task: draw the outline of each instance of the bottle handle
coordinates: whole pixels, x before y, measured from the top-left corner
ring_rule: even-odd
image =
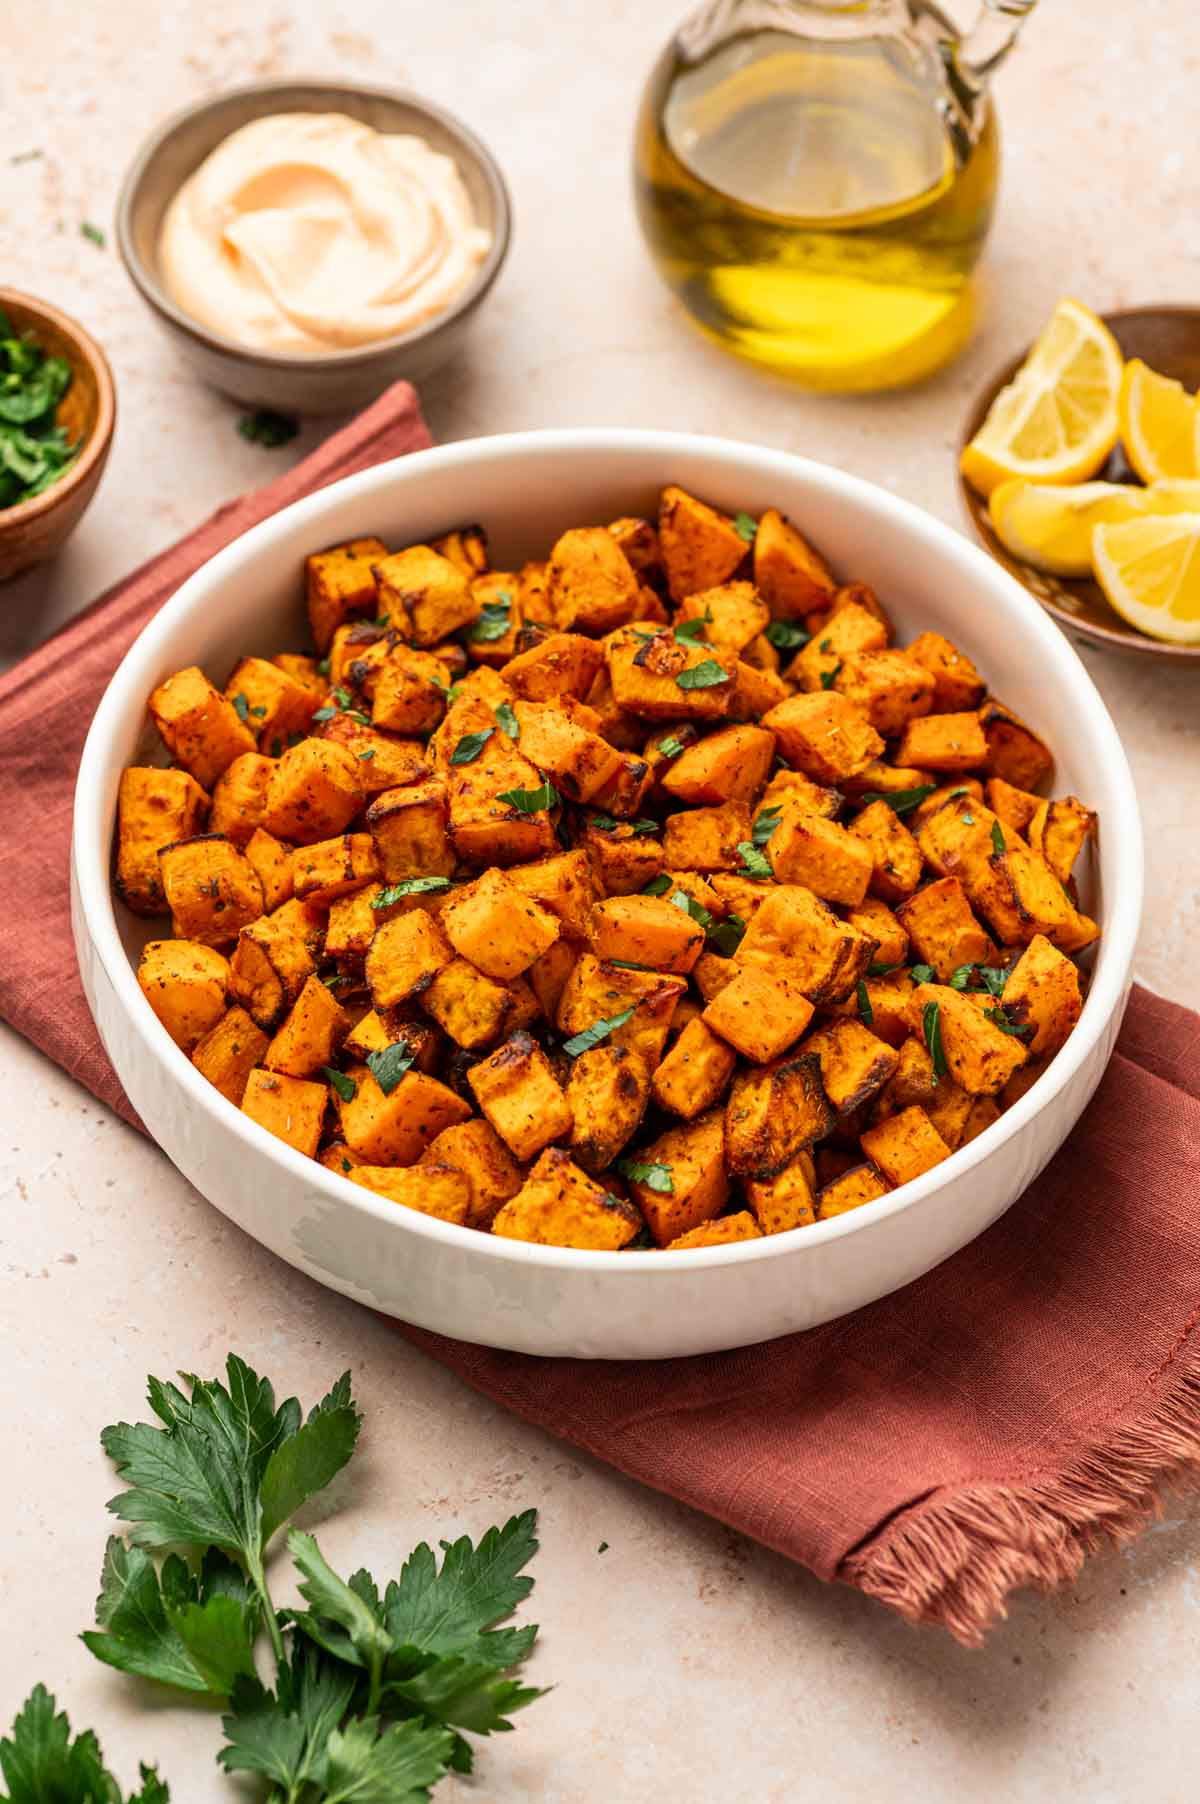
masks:
[[[1012,47],[1023,23],[1037,4],[1037,0],[984,0],[973,29],[960,39],[954,48],[954,61],[960,78],[978,95],[983,91],[996,68]]]

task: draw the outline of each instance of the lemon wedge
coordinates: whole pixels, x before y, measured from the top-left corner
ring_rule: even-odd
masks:
[[[1135,628],[1151,636],[1179,644],[1200,644],[1200,512],[1152,516],[1094,526],[1091,556],[1096,577],[1112,607]]]
[[[985,497],[1004,481],[1021,477],[1059,484],[1083,483],[1100,469],[1117,440],[1122,353],[1105,325],[1083,304],[1066,298],[1058,306],[1014,379],[997,395],[982,426],[961,454],[963,476]]]
[[[1015,479],[1001,484],[990,496],[989,515],[998,539],[1014,557],[1038,570],[1064,578],[1085,577],[1092,575],[1092,528],[1099,523],[1115,523],[1143,516],[1200,511],[1200,480],[1162,482],[1146,488],[1101,482],[1074,485],[1054,485]]]
[[[1197,401],[1179,382],[1155,372],[1139,359],[1132,359],[1125,368],[1119,399],[1120,436],[1127,456],[1134,470],[1146,484],[1166,479],[1193,479],[1200,476],[1200,465],[1197,461]]]

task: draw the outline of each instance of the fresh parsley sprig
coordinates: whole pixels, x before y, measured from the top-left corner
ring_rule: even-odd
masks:
[[[0,1770],[9,1793],[4,1804],[170,1804],[169,1790],[153,1767],[140,1765],[141,1787],[127,1796],[104,1763],[99,1742],[90,1728],[73,1737],[66,1712],[58,1712],[56,1699],[40,1683],[34,1687],[12,1723],[9,1736],[0,1738]]]

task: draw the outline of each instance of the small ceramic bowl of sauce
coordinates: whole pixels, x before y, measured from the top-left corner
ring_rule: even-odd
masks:
[[[157,319],[203,378],[249,406],[320,414],[360,407],[400,377],[420,382],[454,355],[508,254],[512,214],[503,175],[485,146],[463,125],[437,106],[404,91],[315,81],[258,83],[196,103],[165,122],[143,146],[126,177],[118,203],[117,239],[128,274]]]

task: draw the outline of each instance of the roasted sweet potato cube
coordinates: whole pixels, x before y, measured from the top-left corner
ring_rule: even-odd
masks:
[[[470,662],[499,670],[511,659],[520,644],[524,621],[523,606],[519,578],[515,572],[492,571],[471,579],[471,592],[480,609],[479,618],[467,635],[467,651]]]
[[[972,1099],[971,1107],[963,1127],[959,1143],[960,1147],[967,1145],[1000,1118],[1001,1108],[992,1096],[979,1096]]]
[[[602,962],[589,952],[580,955],[561,993],[556,1023],[561,1034],[571,1039],[602,1021],[609,1021],[631,1009],[634,1013],[606,1036],[605,1044],[624,1046],[638,1053],[649,1071],[659,1063],[677,1004],[687,989],[686,979],[657,973],[627,970]]]
[[[520,1190],[524,1174],[509,1150],[487,1120],[476,1118],[447,1127],[433,1140],[413,1171],[416,1175],[425,1167],[457,1169],[467,1180],[470,1192],[465,1222],[468,1227],[487,1231],[502,1205]]]
[[[602,1044],[582,1053],[572,1062],[565,1098],[574,1123],[568,1140],[572,1156],[583,1169],[598,1173],[610,1166],[635,1132],[643,1116],[651,1090],[647,1066],[639,1054],[626,1045]]]
[[[314,641],[320,654],[327,651],[336,629],[344,624],[349,615],[377,612],[377,588],[373,565],[388,552],[382,541],[375,538],[361,538],[306,558],[306,596],[309,619]]]
[[[739,658],[733,668],[731,691],[726,712],[731,721],[761,724],[762,718],[772,709],[787,699],[790,692],[788,684],[774,671],[757,667]]]
[[[861,1137],[862,1150],[892,1186],[898,1186],[913,1180],[950,1156],[950,1149],[941,1138],[923,1109],[914,1105],[870,1127]]]
[[[210,830],[223,835],[242,850],[261,826],[265,814],[269,787],[275,768],[273,759],[258,753],[245,753],[234,759],[214,785],[209,822]]]
[[[617,774],[622,764],[622,754],[599,736],[574,720],[560,707],[548,703],[517,700],[514,710],[520,729],[521,751],[544,775],[550,776],[561,794],[576,802],[587,802]]]
[[[989,778],[984,787],[984,795],[988,805],[1004,825],[1023,835],[1027,833],[1031,822],[1038,811],[1044,804],[1042,798],[1020,789],[999,778]]]
[[[556,542],[549,557],[546,578],[547,595],[556,624],[565,630],[576,626],[582,632],[602,635],[634,619],[638,610],[639,582],[630,564],[608,529],[601,527],[569,529]]]
[[[854,800],[869,803],[882,796],[899,800],[906,791],[916,789],[927,790],[933,785],[930,773],[911,767],[894,765],[882,760],[874,760],[856,775],[845,779],[842,786],[846,796]]]
[[[661,552],[656,528],[649,520],[638,517],[625,516],[609,523],[607,528],[639,579],[653,582],[663,576]]]
[[[315,976],[308,979],[283,1023],[271,1041],[263,1060],[269,1069],[295,1077],[313,1077],[325,1067],[333,1066],[349,1028],[349,1019],[329,988]]]
[[[705,1005],[715,999],[726,986],[734,980],[741,967],[731,958],[712,952],[705,952],[698,961],[692,972],[692,980]]]
[[[232,703],[222,696],[199,667],[191,666],[172,674],[151,693],[148,705],[153,721],[176,762],[184,767],[204,790],[211,791],[219,777],[238,755],[257,750],[252,728],[242,721]]]
[[[762,904],[751,920],[739,949],[741,957],[759,953],[793,960],[803,992],[814,1003],[831,1004],[851,993],[875,954],[875,939],[839,917],[809,889],[801,885],[782,885],[770,888]]]
[[[338,899],[376,881],[380,874],[375,844],[370,833],[351,833],[296,849],[292,857],[293,893],[314,904],[328,906]]]
[[[743,926],[751,920],[773,886],[763,881],[735,874],[718,872],[712,874],[709,883],[718,899],[717,905],[710,912],[736,918]],[[696,879],[697,873],[682,873],[687,879]]]
[[[158,857],[159,848],[195,837],[203,828],[209,798],[193,777],[183,770],[131,767],[122,772],[118,795],[116,889],[128,907],[137,914],[151,916],[165,912],[166,905]]]
[[[397,738],[381,732],[354,719],[351,714],[339,710],[330,718],[316,724],[313,730],[316,736],[345,746],[355,757],[364,794],[370,798],[390,788],[418,783],[432,775],[431,757],[425,744],[418,740]]]
[[[241,718],[257,736],[260,749],[267,750],[277,738],[285,742],[292,735],[302,735],[308,732],[319,698],[314,688],[298,680],[272,661],[252,656],[239,660],[223,691]]]
[[[521,864],[553,852],[558,848],[551,811],[556,805],[552,797],[546,806],[529,806],[529,799],[544,791],[544,778],[530,761],[495,739],[489,741],[478,758],[449,772],[448,787],[450,841],[460,860],[475,866]]]
[[[314,1158],[319,1144],[328,1096],[328,1085],[258,1068],[250,1073],[243,1096],[241,1110],[257,1123],[307,1157]]]
[[[441,914],[440,925],[454,950],[488,976],[505,983],[523,973],[556,940],[561,926],[556,916],[526,894],[500,870],[492,868],[469,885],[451,894]]]
[[[939,873],[957,875],[970,900],[1004,945],[1026,944],[1040,931],[1063,951],[1079,951],[1099,935],[1096,924],[1078,911],[1050,868],[1010,829],[1005,829],[993,813],[971,797],[950,799],[919,829],[918,840],[927,862]]]
[[[771,708],[760,723],[775,733],[779,750],[787,763],[820,784],[832,787],[861,771],[884,751],[884,741],[858,706],[833,690],[793,696]]]
[[[879,1038],[892,1047],[900,1047],[907,1036],[919,1029],[919,1011],[914,1001],[914,990],[906,969],[880,976],[860,978],[849,996],[839,1003],[826,1005],[839,1015],[859,1019]]]
[[[143,949],[137,974],[139,986],[160,1022],[177,1045],[188,1054],[224,1015],[230,975],[228,962],[220,952],[204,943],[178,939],[148,942]]]
[[[317,1156],[317,1162],[326,1169],[339,1175],[348,1176],[355,1167],[364,1163],[342,1141],[338,1140],[329,1143],[323,1147]]]
[[[676,908],[684,908],[684,903],[675,901],[676,894],[680,892],[688,899],[716,917],[720,917],[724,912],[724,907],[712,880],[697,871],[674,868],[665,872],[669,887],[662,891],[663,896]]]
[[[503,666],[501,674],[516,696],[532,701],[549,701],[561,695],[571,695],[581,700],[587,696],[604,662],[603,649],[596,641],[578,633],[556,632],[543,637],[527,649],[521,650]]]
[[[415,876],[446,876],[456,868],[456,856],[448,834],[448,800],[446,784],[438,777],[377,794],[367,809],[366,818],[384,880],[389,886]]]
[[[835,1117],[821,1082],[819,1057],[801,1050],[769,1065],[736,1071],[725,1110],[726,1160],[729,1171],[740,1176],[763,1177],[778,1173],[798,1154],[832,1129]]]
[[[889,1184],[877,1167],[868,1162],[853,1167],[823,1186],[816,1196],[817,1218],[822,1221],[834,1218],[878,1199],[887,1193]]]
[[[874,1119],[881,1119],[914,1105],[928,1109],[945,1079],[935,1082],[932,1061],[923,1037],[912,1034],[901,1043],[897,1055],[897,1064],[890,1079],[876,1099],[873,1113]]]
[[[929,713],[932,708],[936,684],[931,673],[899,649],[847,653],[833,679],[833,688],[858,706],[876,731],[885,738],[894,738],[904,731],[910,722]]]
[[[1002,702],[992,697],[979,709],[979,720],[987,744],[986,767],[991,776],[1000,777],[1016,787],[1034,792],[1053,777],[1054,758],[1045,742]]]
[[[760,518],[754,542],[754,580],[775,619],[799,620],[814,609],[827,607],[835,596],[836,582],[825,560],[794,526],[774,508],[768,508]]]
[[[863,900],[874,872],[873,846],[836,822],[819,815],[811,815],[794,806],[787,808],[764,849],[776,878],[779,883],[803,885],[824,900],[855,906]],[[883,802],[877,805],[892,814]]]
[[[509,882],[523,894],[557,917],[563,933],[578,941],[586,937],[588,917],[598,898],[593,869],[585,850],[576,848],[526,864],[509,867],[506,873]]]
[[[469,1082],[484,1115],[518,1161],[529,1161],[551,1142],[569,1135],[573,1119],[570,1107],[544,1053],[526,1032],[516,1033],[486,1059],[468,1070]]]
[[[723,662],[739,658],[748,646],[763,633],[770,620],[769,610],[751,582],[731,582],[690,596],[677,608],[676,625],[687,627],[688,633],[714,649]]]
[[[472,1110],[465,1100],[435,1078],[411,1069],[402,1075],[397,1085],[386,1095],[366,1064],[351,1066],[346,1074],[354,1086],[354,1093],[345,1097],[334,1091],[342,1137],[354,1153],[371,1164],[408,1166],[415,1164],[430,1143],[447,1128],[470,1118]]]
[[[403,734],[427,734],[437,727],[445,712],[449,675],[444,664],[430,652],[400,643],[390,651],[376,673],[373,688],[371,718],[376,728]]]
[[[969,796],[981,802],[984,798],[984,787],[982,782],[973,777],[959,777],[933,789],[908,817],[909,829],[915,833],[936,814],[948,800]]]
[[[420,895],[402,899],[383,910],[373,906],[384,894],[382,883],[372,883],[337,900],[330,905],[325,942],[326,956],[336,961],[342,971],[360,972],[375,933],[384,921],[415,911],[427,897]]]
[[[804,1152],[797,1155],[778,1173],[760,1178],[747,1177],[742,1181],[746,1199],[762,1234],[771,1235],[811,1225],[816,1220],[813,1184],[813,1169],[810,1156]]]
[[[889,636],[886,626],[869,610],[854,602],[838,610],[795,656],[788,669],[787,675],[806,692],[819,692],[831,686],[846,660],[861,651],[878,651],[887,648]]]
[[[972,660],[948,639],[936,631],[924,631],[906,647],[907,656],[931,673],[935,682],[934,711],[940,713],[954,713],[977,709],[984,699],[986,686]]]
[[[929,1099],[921,1103],[933,1126],[950,1149],[955,1151],[961,1143],[976,1098],[944,1073],[938,1080]]]
[[[783,960],[771,965],[743,964],[731,982],[703,1009],[703,1023],[755,1063],[766,1064],[782,1055],[800,1036],[812,1020],[813,1008]]]
[[[898,908],[897,917],[907,935],[917,960],[931,965],[940,981],[947,982],[953,973],[963,965],[994,964],[999,958],[998,949],[974,916],[962,885],[954,876],[948,876],[927,884]]]
[[[158,855],[163,891],[176,936],[220,948],[233,942],[242,928],[263,915],[263,889],[255,871],[242,852],[221,835],[209,833],[160,848]]]
[[[916,994],[927,1020],[930,1004],[937,1004],[941,1044],[950,1078],[971,1095],[994,1094],[1002,1089],[1012,1074],[1025,1061],[1028,1048],[997,1002],[990,998],[975,998],[945,985],[922,984]]]
[[[588,942],[600,960],[629,962],[653,970],[685,975],[692,969],[705,946],[705,931],[686,911],[672,904],[667,897],[635,895],[608,898],[594,906],[588,924]]]
[[[580,836],[579,843],[589,860],[598,889],[605,895],[623,895],[639,891],[664,871],[664,854],[661,842],[652,836],[638,835],[629,823],[619,821],[612,827],[599,827],[591,820]]]
[[[438,1029],[430,1022],[412,1019],[405,1009],[380,1011],[369,1008],[354,1024],[346,1038],[343,1049],[345,1054],[357,1060],[364,1060],[371,1054],[382,1052],[402,1041],[407,1053],[411,1055],[414,1068],[429,1075],[437,1075],[442,1043]]]
[[[905,728],[896,754],[898,763],[920,767],[932,773],[963,773],[983,767],[987,760],[987,744],[977,715],[973,713],[944,713],[911,720]]]
[[[720,1109],[669,1129],[633,1156],[637,1163],[666,1168],[666,1179],[656,1173],[655,1183],[669,1182],[670,1190],[655,1189],[649,1180],[630,1179],[630,1190],[657,1244],[661,1247],[721,1213],[730,1192],[724,1157],[724,1124]]]
[[[1083,1003],[1075,964],[1041,935],[1034,935],[1006,980],[1001,999],[1007,1019],[1013,1024],[1034,1027],[1033,1035],[1024,1040],[1031,1056],[1040,1058],[1050,1057],[1062,1046],[1080,1017]]]
[[[538,1013],[536,997],[520,978],[508,986],[486,976],[468,961],[458,956],[440,970],[421,998],[422,1006],[456,1044],[470,1050],[483,1050],[505,1035],[527,1025]]]
[[[584,1173],[561,1148],[549,1147],[541,1154],[518,1193],[504,1204],[492,1222],[493,1234],[540,1244],[567,1246],[592,1250],[617,1251],[635,1237],[643,1225],[637,1211],[629,1202],[612,1194],[597,1180]]]
[[[677,603],[704,590],[718,586],[730,578],[746,556],[749,548],[732,518],[672,484],[662,490],[658,520],[658,538],[670,594]]]
[[[542,1015],[552,1023],[556,1018],[563,991],[579,954],[578,943],[561,936],[527,969],[526,978],[535,996]]]
[[[431,540],[431,548],[447,559],[468,579],[484,574],[490,568],[487,535],[483,526],[476,523],[458,527]]]
[[[230,991],[245,1007],[261,1028],[273,1030],[317,967],[314,952],[293,904],[286,904],[270,915],[262,917],[241,930],[230,961]]]
[[[641,815],[644,802],[655,781],[650,765],[644,758],[626,753],[621,755],[617,768],[609,778],[590,798],[591,806],[617,819],[632,820]]]
[[[801,772],[780,767],[772,776],[754,809],[755,821],[767,809],[777,814],[794,805],[808,813],[820,815],[828,819],[835,819],[842,809],[844,799],[840,791],[818,784]]]
[[[907,962],[909,953],[909,936],[900,920],[885,903],[868,894],[861,904],[847,912],[847,921],[859,931],[874,938],[877,943],[871,964],[885,966],[897,966]]]
[[[693,1119],[718,1103],[733,1073],[737,1058],[733,1047],[707,1026],[700,1017],[688,1021],[653,1075],[652,1088],[654,1099],[660,1106],[687,1120]]]
[[[471,584],[454,563],[426,545],[416,545],[376,561],[374,567],[380,608],[403,639],[419,647],[428,648],[474,622],[480,615],[480,604],[472,592]]]
[[[730,1244],[762,1237],[762,1232],[750,1211],[740,1211],[705,1222],[668,1243],[666,1250],[672,1251],[696,1249]]]
[[[1095,829],[1096,817],[1074,795],[1056,800],[1041,801],[1028,826],[1028,841],[1033,851],[1041,856],[1060,883],[1066,885],[1084,845]]]
[[[376,1008],[396,1007],[427,991],[439,972],[453,962],[454,952],[437,922],[425,910],[416,909],[379,925],[366,955],[365,975]]]
[[[816,1054],[820,1061],[822,1083],[830,1102],[839,1115],[848,1114],[872,1099],[893,1076],[899,1063],[899,1053],[857,1020],[844,1018],[829,1022],[811,1035],[805,1043],[805,1051]]]
[[[606,640],[606,659],[615,702],[620,709],[651,721],[717,720],[728,713],[731,700],[733,661],[718,658],[713,648],[704,645],[679,642],[669,630],[662,630],[647,638],[647,627],[635,625],[611,633]]]
[[[731,802],[751,802],[765,783],[774,754],[775,736],[766,729],[750,724],[739,724],[719,729],[686,749],[666,769],[661,784],[668,793],[686,803],[719,805]]]
[[[850,833],[864,843],[873,859],[868,888],[871,894],[888,903],[897,904],[913,894],[921,878],[924,861],[917,843],[893,808],[886,801],[880,800],[870,804],[856,816],[849,829]]]
[[[751,816],[746,802],[734,801],[715,807],[696,808],[671,814],[665,822],[662,842],[664,858],[669,869],[705,871],[736,870],[742,865],[738,845],[751,840]]]
[[[275,767],[268,789],[266,808],[260,824],[277,837],[306,846],[344,832],[361,807],[365,796],[358,759],[346,747],[326,740],[309,738],[283,752]]]
[[[472,1187],[467,1174],[450,1164],[423,1158],[420,1164],[402,1167],[364,1163],[354,1166],[349,1175],[352,1182],[397,1204],[460,1226],[471,1226]]]
[[[244,1008],[234,1004],[223,1014],[196,1044],[191,1054],[193,1065],[236,1107],[240,1107],[251,1071],[261,1063],[268,1044],[268,1036],[261,1031]]]
[[[345,711],[345,700],[353,701],[352,713],[369,708],[379,671],[399,639],[394,629],[371,622],[359,622],[337,628],[328,654],[329,688],[343,704],[337,712]],[[271,748],[277,756],[282,747],[282,742]],[[344,698],[337,692],[347,692]],[[365,725],[365,719],[355,724]]]
[[[306,654],[281,652],[271,657],[271,663],[320,698],[325,694],[327,686],[324,676],[320,672],[317,658]]]

